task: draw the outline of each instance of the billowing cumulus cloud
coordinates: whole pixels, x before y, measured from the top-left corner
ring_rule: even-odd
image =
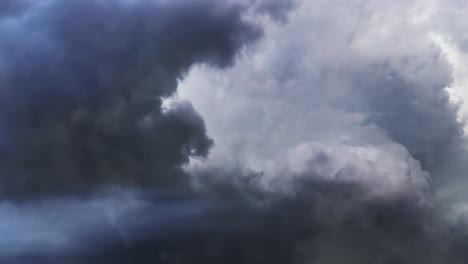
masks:
[[[466,157],[463,116],[460,88],[463,82],[464,39],[457,11],[465,7],[457,2],[446,5],[441,1],[378,1],[176,0],[93,0],[75,1],[55,0],[33,1],[23,0],[0,3],[0,230],[0,263],[289,263],[293,264],[318,263],[466,263],[466,197],[452,190],[454,185],[466,186],[463,177]]]
[[[9,12],[0,24],[1,42],[0,46],[1,124],[1,194],[5,196],[39,193],[51,193],[77,191],[96,185],[110,183],[141,184],[169,184],[180,180],[180,166],[188,162],[188,157],[205,157],[213,142],[206,136],[203,120],[187,101],[169,109],[163,109],[161,99],[175,93],[178,81],[193,64],[202,63],[223,67],[231,64],[238,49],[258,36],[260,29],[243,21],[240,6],[206,1],[171,2],[157,1],[46,1],[32,2],[19,14]]]
[[[440,49],[431,38],[427,27],[411,21],[412,12],[418,6],[399,2],[382,6],[369,2],[313,1],[301,4],[291,15],[291,22],[281,28],[271,24],[269,36],[262,41],[252,55],[241,61],[226,75],[205,73],[211,71],[202,68],[194,72],[181,95],[191,98],[208,122],[219,117],[214,112],[204,111],[203,107],[213,107],[208,102],[227,109],[220,114],[232,119],[237,118],[252,126],[253,137],[246,137],[246,146],[262,145],[262,138],[269,143],[264,145],[297,143],[303,141],[323,139],[323,134],[338,133],[345,137],[353,133],[343,128],[366,124],[379,126],[385,134],[396,142],[405,146],[409,152],[427,167],[434,161],[436,153],[461,137],[461,126],[457,120],[457,107],[451,103],[446,88],[452,81],[450,66]],[[236,122],[223,122],[217,119],[211,133],[224,129],[244,133],[245,129],[235,130]],[[225,136],[230,140],[237,140],[242,137]],[[250,110],[249,115],[243,116],[245,107]],[[286,117],[301,116],[300,120]],[[356,119],[356,115],[361,115],[363,120]],[[259,128],[265,131],[258,135]],[[408,20],[400,18],[407,15]],[[220,131],[220,138],[225,133]]]

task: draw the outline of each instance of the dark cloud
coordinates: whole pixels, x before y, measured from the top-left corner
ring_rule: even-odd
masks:
[[[254,2],[256,3],[255,11],[261,14],[266,14],[272,17],[273,18],[283,22],[287,22],[288,15],[290,12],[294,7],[297,1],[293,0],[259,0]]]
[[[66,218],[75,224],[62,228],[60,232],[67,242],[53,246],[54,240],[42,235],[42,248],[27,246],[19,257],[10,252],[4,255],[4,263],[30,263],[47,261],[49,263],[157,263],[340,263],[345,259],[349,263],[444,263],[461,260],[451,243],[454,235],[431,208],[415,203],[411,197],[399,197],[395,199],[376,199],[368,195],[367,191],[356,185],[316,181],[301,181],[293,183],[295,192],[291,194],[263,191],[254,188],[255,184],[238,184],[237,189],[243,191],[243,198],[207,191],[197,194],[145,195],[130,199],[100,202],[102,207],[96,207],[89,201],[80,206],[68,203],[69,210],[58,214],[67,203],[54,207],[49,205],[39,210],[43,215],[36,215],[37,222],[42,220],[45,214],[54,212],[56,219],[50,221],[59,223]],[[105,222],[101,219],[107,210],[114,213],[114,221]],[[28,241],[28,232],[19,232],[19,238]],[[86,215],[74,218],[80,212],[71,210],[81,209]],[[250,175],[253,179],[261,175]]]
[[[466,219],[461,215],[448,222],[446,208],[433,201],[430,174],[443,175],[452,164],[442,157],[466,152],[452,147],[461,141],[462,126],[445,87],[452,82],[449,64],[417,24],[399,18],[411,15],[412,5],[398,1],[376,4],[364,1],[303,1],[290,22],[287,17],[297,2],[269,0],[198,1],[90,0],[77,1],[52,0],[48,1],[5,1],[0,6],[0,195],[0,263],[233,263],[325,263],[430,264],[466,262]],[[193,159],[205,159],[214,143],[207,135],[204,121],[189,101],[179,100],[176,95],[179,82],[198,64],[213,66],[198,68],[223,81],[217,91],[209,86],[207,94],[197,87],[196,94],[211,102],[206,112],[220,125],[228,123],[227,129],[217,131],[221,153],[217,153],[235,161],[233,165],[220,162],[190,163]],[[261,29],[247,20],[262,22],[271,35],[264,39],[254,55],[240,61],[231,72],[213,72],[212,68],[225,68],[233,65],[240,49],[260,36]],[[260,14],[285,22],[279,25],[254,17]],[[465,166],[452,168],[458,176]],[[458,167],[466,159],[461,157],[455,163]]]
[[[430,170],[440,165],[449,149],[461,143],[463,132],[463,123],[458,121],[458,107],[452,103],[445,88],[450,85],[452,80],[448,78],[434,82],[420,82],[412,80],[410,76],[383,63],[367,68],[364,73],[356,74],[358,78],[356,85],[362,95],[362,105],[357,107],[369,114],[368,122],[374,123],[385,130],[394,140],[404,145],[413,156],[422,163],[424,169]],[[434,55],[433,60],[428,60],[426,67],[437,68],[430,64],[444,63],[444,58]],[[409,68],[416,68],[419,61],[412,61],[408,59]],[[413,74],[417,75],[417,69]]]
[[[16,15],[20,14],[28,5],[29,4],[27,0],[5,0],[0,3],[0,20],[3,18],[7,18]]]
[[[427,2],[324,1],[301,1],[289,17],[289,23],[279,26],[270,26],[254,55],[245,57],[220,77],[219,73],[197,67],[187,82],[184,93],[201,112],[217,144],[211,163],[225,167],[236,165],[265,172],[260,182],[273,175],[280,179],[290,179],[295,172],[302,172],[299,178],[328,179],[332,182],[322,195],[310,199],[317,202],[298,210],[302,212],[321,211],[321,216],[307,218],[306,213],[297,216],[289,206],[282,207],[280,216],[268,217],[268,224],[291,212],[290,225],[278,225],[269,232],[273,246],[277,237],[289,237],[279,231],[302,225],[294,221],[298,216],[315,227],[318,233],[303,231],[299,234],[313,234],[305,240],[293,239],[285,246],[278,243],[270,253],[287,248],[286,258],[275,257],[282,263],[464,263],[466,243],[464,218],[454,225],[444,218],[451,216],[450,197],[442,201],[432,196],[452,174],[458,175],[452,184],[462,183],[466,169],[466,146],[462,146],[464,124],[459,119],[459,106],[453,103],[449,93],[454,77],[450,61],[432,38],[432,27],[427,25],[424,16]],[[381,196],[361,199],[357,197],[371,193],[368,183],[376,181],[388,188],[401,177],[403,184],[396,186],[400,193],[390,195],[394,198],[386,201]],[[424,202],[416,195],[418,188],[405,188],[418,180],[429,184]],[[458,211],[466,212],[465,184],[458,188]],[[309,198],[299,195],[291,201],[291,208]],[[224,193],[245,193],[235,188],[222,189]],[[342,185],[341,180],[353,182],[357,178],[357,186]],[[303,188],[305,193],[313,193],[317,185]],[[224,107],[222,112],[213,112],[209,110],[220,105]],[[239,186],[239,174],[234,177],[233,186]],[[252,220],[252,225],[261,227],[267,224]],[[437,178],[432,186],[429,174]],[[308,151],[320,144],[319,151]],[[448,13],[455,15],[454,9],[449,8]],[[292,255],[290,248],[300,251]],[[288,188],[279,183],[279,189]],[[281,206],[277,199],[273,204]]]
[[[29,4],[27,11],[0,23],[0,83],[1,89],[0,126],[1,143],[0,152],[1,196],[78,191],[97,185],[111,183],[136,184],[164,184],[179,181],[182,173],[180,166],[188,162],[189,157],[205,157],[212,142],[207,136],[203,120],[187,102],[163,110],[162,100],[176,92],[178,80],[196,63],[205,63],[218,67],[225,67],[232,63],[238,50],[259,35],[259,29],[243,20],[241,6],[213,1],[100,1],[86,0],[82,1],[47,1]]]

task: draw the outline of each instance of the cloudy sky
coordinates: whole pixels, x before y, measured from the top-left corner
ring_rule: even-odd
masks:
[[[0,10],[0,263],[14,264],[51,263],[92,264],[123,263],[214,263],[241,264],[260,263],[323,264],[466,263],[468,259],[468,177],[467,121],[468,79],[468,4],[461,0],[137,0],[2,0]]]

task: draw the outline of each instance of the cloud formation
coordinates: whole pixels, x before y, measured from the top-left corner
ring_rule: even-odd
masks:
[[[80,1],[49,1],[29,2],[21,13],[12,13],[14,3],[7,4],[7,14],[0,24],[0,65],[1,107],[0,111],[1,137],[0,157],[2,196],[64,193],[83,190],[100,184],[168,184],[179,181],[182,173],[180,166],[188,162],[189,157],[205,157],[213,142],[207,137],[203,120],[188,102],[179,103],[170,109],[163,109],[162,99],[176,92],[178,80],[195,64],[200,63],[221,67],[232,64],[236,53],[242,46],[258,37],[261,30],[243,20],[240,5],[207,1],[93,1]]]
[[[447,19],[454,9],[450,4],[433,20],[428,18],[441,1],[379,1],[175,0],[93,0],[75,1],[55,0],[33,1],[5,1],[0,6],[0,220],[0,262],[5,263],[258,263],[391,263],[466,263],[466,222],[460,197],[441,197],[441,187],[450,175],[460,183],[467,153],[464,148],[463,123],[450,91],[459,78],[454,73],[453,63],[438,36],[453,36],[453,42],[462,49],[463,39],[446,26],[458,22]]]

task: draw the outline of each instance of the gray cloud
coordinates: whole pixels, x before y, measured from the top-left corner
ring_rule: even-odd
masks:
[[[212,142],[207,136],[203,121],[187,102],[164,111],[161,99],[175,93],[179,79],[196,63],[204,63],[218,67],[224,67],[232,63],[236,53],[242,46],[258,37],[259,29],[243,20],[241,6],[213,1],[170,2],[158,1],[46,1],[29,4],[21,14],[5,18],[0,25],[1,45],[0,60],[1,110],[0,118],[2,141],[0,152],[2,196],[78,191],[97,185],[109,183],[140,184],[168,184],[179,181],[182,173],[180,166],[188,162],[188,157],[205,157]]]
[[[446,225],[444,217],[451,214],[448,210],[426,223],[426,216],[447,208],[451,195],[440,201],[438,196],[432,197],[432,192],[438,193],[445,188],[444,183],[459,184],[463,183],[466,155],[462,123],[458,118],[459,105],[455,104],[449,94],[454,77],[453,66],[440,46],[433,38],[434,22],[423,17],[432,6],[426,2],[385,1],[308,1],[300,3],[291,13],[287,24],[275,25],[265,22],[265,37],[232,68],[222,72],[201,67],[194,68],[180,89],[180,97],[190,99],[204,117],[209,131],[217,143],[208,162],[212,166],[250,169],[263,173],[260,181],[266,189],[278,190],[289,189],[283,182],[291,178],[327,179],[336,184],[344,181],[356,183],[367,193],[372,193],[376,181],[381,183],[386,191],[391,189],[394,181],[402,183],[390,197],[412,194],[410,199],[401,202],[414,205],[414,230],[420,229],[422,240],[415,244],[443,246],[449,253],[445,254],[434,248],[435,255],[425,260],[425,250],[411,249],[414,254],[405,251],[412,245],[400,247],[396,244],[411,240],[400,233],[394,233],[396,243],[392,243],[392,228],[388,226],[376,232],[370,224],[362,228],[363,240],[349,238],[355,236],[345,224],[337,224],[336,231],[324,232],[322,239],[310,243],[303,263],[339,263],[342,257],[362,263],[445,263],[444,256],[463,262],[462,251],[453,244],[465,245],[465,240],[454,234],[465,232],[462,224],[442,228],[440,237],[434,238],[425,231]],[[377,241],[388,245],[390,251],[400,252],[386,260]],[[419,202],[421,188],[427,191],[424,200],[435,207],[423,209]],[[385,213],[393,211],[383,204],[376,202]],[[466,212],[463,198],[456,209]],[[405,220],[397,218],[394,224],[404,224]],[[446,7],[449,14],[456,9]],[[215,113],[208,109],[224,109]]]
[[[286,22],[289,14],[296,4],[297,1],[293,0],[258,0],[252,2],[256,5],[254,5],[254,9],[257,13],[262,14],[266,14],[279,21]]]
[[[291,22],[284,26],[267,25],[270,31],[251,57],[247,56],[222,78],[218,78],[202,68],[195,70],[182,94],[191,100],[202,113],[217,142],[229,142],[241,137],[231,136],[236,130],[230,126],[240,120],[252,127],[253,135],[246,138],[246,148],[253,152],[258,151],[248,146],[273,146],[277,144],[291,145],[306,141],[323,140],[320,134],[329,127],[335,133],[346,134],[343,118],[359,126],[363,123],[378,125],[387,136],[403,146],[428,169],[445,147],[460,140],[462,133],[462,124],[457,121],[457,106],[451,103],[446,88],[452,81],[450,66],[439,47],[432,41],[428,27],[401,18],[402,12],[411,18],[412,12],[419,5],[400,2],[379,6],[375,3],[354,1],[343,3],[339,1],[313,1],[309,3],[302,3],[291,15]],[[204,107],[220,107],[221,104],[226,109],[219,121],[216,113],[205,111]],[[319,113],[326,113],[334,118],[323,121]],[[360,120],[345,113],[354,113],[362,116],[365,120]],[[224,126],[231,134],[224,139]],[[266,150],[270,154],[281,148]],[[296,119],[291,116],[301,116],[300,123]],[[242,116],[245,111],[247,107],[249,116]],[[208,99],[211,95],[217,96],[216,100]],[[213,89],[223,91],[214,94]],[[221,122],[227,118],[233,121]],[[265,131],[258,136],[258,130]],[[315,123],[321,124],[318,129]],[[237,106],[230,101],[236,101]]]
[[[0,99],[0,179],[2,197],[30,198],[0,203],[0,231],[4,238],[0,246],[1,263],[285,263],[382,263],[466,263],[466,225],[462,204],[448,204],[453,197],[432,196],[433,187],[438,191],[449,170],[459,178],[464,169],[465,153],[457,106],[450,99],[447,87],[453,83],[453,71],[441,47],[432,38],[433,25],[424,19],[427,1],[263,1],[60,1],[8,3],[2,6],[0,24]],[[245,46],[260,37],[262,26],[265,36],[254,45]],[[87,189],[87,195],[74,195]]]
[[[0,227],[5,236],[1,258],[6,263],[30,263],[45,261],[49,263],[79,262],[96,263],[186,263],[307,263],[311,261],[318,263],[339,263],[344,256],[349,263],[441,263],[461,260],[451,241],[455,236],[432,208],[419,205],[410,197],[401,196],[396,199],[380,200],[368,196],[367,191],[356,185],[327,182],[299,180],[293,184],[295,195],[258,190],[254,181],[238,183],[234,193],[244,192],[241,197],[229,195],[225,192],[211,192],[223,188],[213,181],[208,190],[197,195],[180,193],[162,192],[145,193],[135,192],[112,192],[110,197],[105,195],[83,200],[67,200],[42,202],[24,206],[1,205],[0,210],[5,216]],[[232,182],[219,182],[227,187],[232,186]],[[250,174],[252,180],[260,175]],[[211,176],[219,177],[219,171]]]

